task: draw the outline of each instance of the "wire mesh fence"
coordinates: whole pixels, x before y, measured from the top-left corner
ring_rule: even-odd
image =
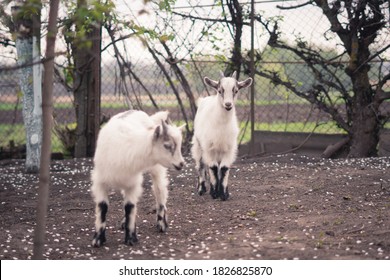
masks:
[[[207,76],[213,79],[218,79],[220,70],[226,69],[231,48],[225,44],[231,44],[232,38],[220,31],[228,29],[224,23],[209,23],[201,22],[201,27],[194,27],[196,21],[191,15],[201,16],[202,12],[222,19],[225,12],[217,5],[207,6],[194,5],[175,8],[170,23],[179,30],[174,43],[178,46],[186,45],[183,52],[197,55],[182,55],[183,47],[177,47],[168,59],[157,62],[156,58],[147,46],[140,46],[138,37],[128,38],[120,51],[125,59],[121,62],[113,47],[104,48],[102,55],[101,118],[108,118],[118,112],[129,109],[140,109],[150,113],[160,110],[169,110],[171,119],[178,122],[187,122],[190,126],[194,117],[189,92],[196,98],[214,93],[203,84],[203,77]],[[329,114],[295,94],[287,88],[273,83],[267,78],[255,75],[255,130],[301,132],[342,133]],[[277,9],[276,5],[286,6],[295,1],[257,1],[256,8],[259,14],[267,14],[267,18],[278,18],[279,28],[283,31],[281,40],[322,50],[322,55],[331,57],[340,52],[338,42],[329,30],[329,24],[318,9],[289,10]],[[23,97],[20,90],[17,69],[6,70],[6,68],[15,65],[16,58],[14,46],[1,45],[1,54],[7,54],[0,57],[0,137],[0,147],[10,149],[21,146],[25,143],[25,136],[22,112]],[[277,74],[282,80],[293,80],[298,88],[305,93],[315,82],[313,71],[304,60],[292,52],[277,50],[267,45],[270,39],[264,27],[258,21],[255,25],[255,55],[259,59],[255,70],[263,69]],[[60,64],[57,64],[58,70],[54,88],[54,118],[56,126],[73,130],[76,125],[73,90],[64,84]],[[236,106],[241,129],[240,142],[244,143],[250,141],[250,90],[245,90],[241,94]],[[375,83],[378,76],[382,76],[390,71],[389,51],[382,53],[381,59],[375,59],[370,62],[372,83]],[[250,45],[250,28],[245,26],[241,37],[243,60],[249,59]],[[67,145],[57,133],[53,133],[53,151],[64,152]],[[343,69],[339,68],[333,73],[344,87],[351,87]],[[196,40],[205,30],[206,25],[209,40],[200,40],[198,45],[188,46],[189,34]],[[373,47],[379,49],[389,43],[388,31],[382,34]],[[241,79],[249,75],[248,68],[244,62],[241,66]],[[103,46],[111,43],[109,34],[103,30]],[[154,52],[159,55],[162,47],[156,43]],[[185,84],[174,66],[178,67],[187,84]],[[249,2],[242,4],[244,11],[249,9]],[[383,105],[385,111],[388,106],[386,102]],[[338,109],[343,110],[342,103]]]

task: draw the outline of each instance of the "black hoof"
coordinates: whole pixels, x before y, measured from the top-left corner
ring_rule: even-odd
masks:
[[[206,188],[205,182],[201,182],[203,183],[198,184],[198,194],[201,196],[207,191]]]
[[[138,244],[138,238],[136,234],[134,233],[125,237],[125,241],[124,244],[132,246],[136,244],[137,242]]]
[[[220,193],[212,186],[211,186],[210,190],[210,194],[214,200],[215,199],[216,199],[220,197]]]
[[[229,197],[230,196],[228,191],[227,191],[220,196],[222,201],[226,201]]]
[[[162,223],[164,224],[157,224],[157,228],[158,232],[163,233],[167,231],[168,227],[167,223]]]
[[[96,232],[93,239],[92,243],[93,247],[97,247],[97,248],[101,246],[106,242],[105,231],[100,232],[102,233],[98,233]]]
[[[168,227],[168,225],[167,220],[165,214],[163,217],[159,215],[158,214],[157,221],[157,230],[160,232],[166,232]]]

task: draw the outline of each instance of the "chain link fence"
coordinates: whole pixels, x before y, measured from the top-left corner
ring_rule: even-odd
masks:
[[[205,87],[202,77],[207,76],[213,79],[219,79],[219,71],[225,69],[227,61],[216,54],[216,49],[210,47],[212,55],[205,55],[207,47],[203,46],[201,51],[203,55],[177,61],[163,61],[158,65],[153,55],[146,47],[132,48],[126,63],[120,62],[112,48],[107,48],[102,54],[102,72],[101,113],[103,120],[121,111],[129,109],[140,109],[150,113],[160,110],[169,110],[171,119],[177,122],[183,122],[186,118],[190,126],[194,116],[188,98],[188,89],[196,98],[214,93]],[[344,132],[334,123],[329,115],[282,86],[276,86],[267,79],[256,75],[255,80],[255,130],[299,132],[336,133]],[[299,42],[315,48],[320,47],[331,55],[339,49],[337,40],[333,40],[324,16],[316,9],[284,10],[276,9],[276,5],[284,5],[285,1],[256,1],[256,12],[267,14],[268,18],[282,18],[279,28],[283,31],[283,40],[293,43]],[[18,83],[18,69],[5,70],[15,65],[16,60],[15,47],[1,44],[0,49],[0,118],[0,146],[2,152],[20,148],[26,142],[21,108],[23,98]],[[258,23],[255,23],[255,53],[260,59],[255,68],[277,72],[280,77],[296,81],[303,91],[314,83],[313,76],[305,62],[290,52],[281,52],[267,46],[268,37],[263,27]],[[73,92],[64,85],[60,67],[54,84],[54,118],[56,127],[71,130],[76,127]],[[245,143],[250,140],[250,90],[244,90],[241,95],[237,104],[237,111],[241,129],[240,142]],[[390,71],[389,53],[382,53],[381,60],[370,61],[371,68],[372,84],[376,78]],[[53,133],[53,151],[64,153],[72,139],[65,140],[57,133]],[[250,43],[249,28],[243,31],[242,42],[243,52],[249,52]],[[390,41],[389,32],[385,31],[373,47],[379,48]],[[178,65],[190,88],[185,88],[172,64]],[[334,74],[341,79],[346,79],[342,83],[350,87],[346,75],[341,71]],[[125,41],[127,45],[139,45],[138,38],[130,38]],[[240,78],[244,79],[248,74],[248,68],[243,65]],[[103,32],[103,46],[109,43],[109,36]],[[183,22],[192,19],[180,17],[180,26],[186,26]],[[183,7],[176,12],[184,13],[188,7]],[[388,106],[386,101],[383,105],[385,111]],[[175,55],[180,57],[180,50]]]

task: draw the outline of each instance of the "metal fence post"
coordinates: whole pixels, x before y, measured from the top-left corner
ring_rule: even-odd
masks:
[[[251,94],[250,95],[250,112],[251,126],[251,130],[250,149],[249,154],[254,156],[255,150],[255,140],[254,136],[255,124],[255,79],[254,58],[254,23],[255,9],[254,0],[251,0],[251,18],[250,22],[251,32],[251,41],[250,62],[250,74],[252,79],[252,83],[250,89]]]

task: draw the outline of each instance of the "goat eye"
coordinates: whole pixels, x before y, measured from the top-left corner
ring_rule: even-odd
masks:
[[[164,148],[168,150],[171,150],[172,149],[172,145],[168,143],[164,143]]]

